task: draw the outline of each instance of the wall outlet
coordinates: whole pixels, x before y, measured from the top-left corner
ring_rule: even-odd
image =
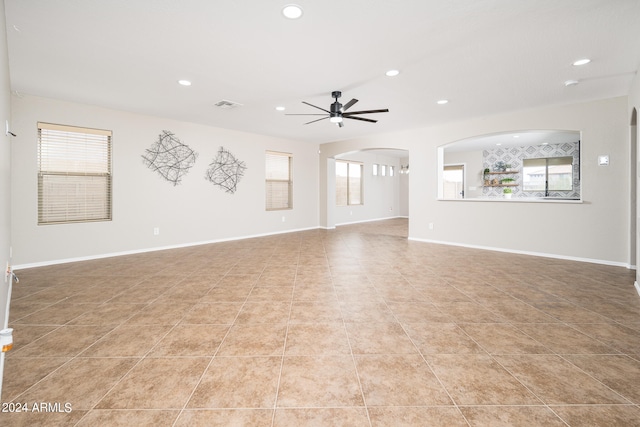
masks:
[[[282,221],[283,223],[286,222],[286,217],[284,216],[282,216]]]
[[[434,223],[429,223],[428,226],[429,230],[433,230],[434,228]]]
[[[153,230],[153,234],[157,236],[158,234],[159,236],[160,232],[159,227],[154,227]]]

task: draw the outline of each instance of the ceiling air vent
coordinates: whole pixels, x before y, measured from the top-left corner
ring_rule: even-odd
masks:
[[[242,104],[227,100],[222,100],[214,104],[214,106],[215,106],[222,109],[233,109],[243,105]]]

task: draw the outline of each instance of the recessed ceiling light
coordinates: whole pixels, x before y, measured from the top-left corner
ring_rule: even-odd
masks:
[[[391,69],[393,70],[389,70],[384,74],[389,77],[394,77],[400,74],[400,71],[395,69]]]
[[[190,82],[192,81],[186,80],[182,79],[184,80],[178,80],[178,84],[182,85],[183,86],[189,86],[193,83]]]
[[[496,146],[500,146],[503,144],[500,143],[496,143]]]
[[[576,85],[579,83],[577,80],[568,80],[564,82],[564,85],[567,87],[571,86]]]
[[[276,105],[275,110],[280,111],[284,111],[286,108],[283,106],[277,106]]]
[[[574,66],[578,66],[587,64],[591,62],[591,60],[587,58],[582,59],[578,60],[573,63]]]
[[[446,99],[442,99],[437,101],[437,104],[442,105],[447,104],[449,101]]]
[[[293,4],[288,4],[283,7],[282,12],[282,13],[286,18],[291,19],[298,19],[303,15],[303,11],[301,7],[299,5]]]
[[[521,136],[517,135],[513,135],[513,138],[518,138]]]

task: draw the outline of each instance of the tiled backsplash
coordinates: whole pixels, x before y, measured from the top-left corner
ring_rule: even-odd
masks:
[[[500,161],[511,165],[511,169],[515,170],[514,174],[508,176],[514,178],[518,186],[510,187],[513,191],[513,197],[545,197],[544,192],[525,192],[522,190],[523,178],[522,172],[523,164],[523,159],[534,158],[559,157],[573,156],[573,189],[570,191],[558,191],[550,192],[549,197],[574,198],[580,198],[580,142],[571,143],[553,144],[544,145],[502,148],[498,147],[494,149],[483,150],[483,168],[488,168],[494,172],[494,165]],[[493,197],[502,196],[503,192],[503,187],[489,187],[485,186],[483,189],[483,196],[488,197]]]

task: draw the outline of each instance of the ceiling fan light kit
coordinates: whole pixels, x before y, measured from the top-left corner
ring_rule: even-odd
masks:
[[[358,115],[388,112],[390,111],[387,109],[367,110],[348,112],[347,110],[359,101],[354,98],[345,104],[341,104],[338,100],[342,94],[340,91],[335,91],[330,94],[334,99],[334,101],[330,106],[329,110],[317,106],[304,101],[301,101],[305,104],[325,112],[327,114],[286,114],[289,115],[304,115],[325,116],[318,119],[310,121],[304,124],[311,124],[328,118],[330,122],[335,123],[340,127],[344,127],[343,119],[350,119],[363,121],[372,123],[376,123],[377,120],[361,117]]]

